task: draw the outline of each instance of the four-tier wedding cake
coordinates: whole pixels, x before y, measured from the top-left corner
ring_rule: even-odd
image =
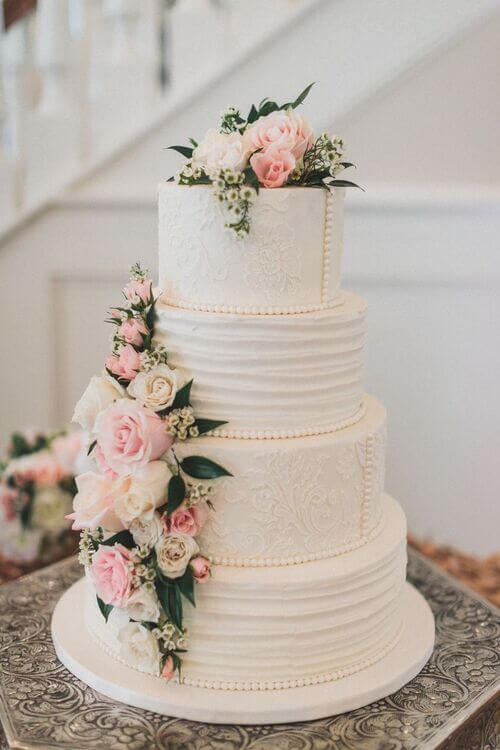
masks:
[[[366,302],[340,288],[344,191],[351,184],[336,177],[342,168],[342,141],[324,134],[316,140],[307,122],[294,111],[303,97],[280,107],[266,99],[245,118],[232,108],[223,115],[220,132],[210,130],[202,143],[178,148],[189,160],[175,180],[159,188],[159,291],[137,265],[125,290],[126,303],[111,310],[110,320],[117,328],[104,374],[93,379],[76,410],[75,417],[91,434],[90,452],[97,469],[79,477],[72,521],[82,531],[81,558],[86,567],[85,633],[101,658],[111,659],[116,675],[124,666],[150,676],[130,702],[157,710],[165,711],[200,719],[256,721],[310,718],[357,705],[398,688],[421,668],[432,646],[432,623],[424,604],[406,585],[406,521],[399,504],[384,492],[386,417],[384,406],[362,388],[363,351],[366,329]],[[127,701],[126,677],[92,679],[98,667],[78,671],[59,642],[58,654],[81,677],[110,695]],[[424,622],[417,645],[408,643],[409,614]],[[364,692],[347,680],[363,671],[373,692]],[[223,710],[250,695],[256,711]],[[323,690],[313,708],[303,690]],[[337,703],[324,698],[335,684]],[[264,707],[270,692],[277,708]]]

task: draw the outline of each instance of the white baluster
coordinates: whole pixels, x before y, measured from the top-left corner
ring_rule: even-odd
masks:
[[[4,110],[3,142],[6,154],[13,170],[14,192],[14,202],[17,209],[21,207],[24,201],[25,155],[26,131],[26,122],[31,101],[28,71],[28,33],[26,21],[19,21],[2,34],[2,67]]]
[[[3,138],[5,130],[5,105],[3,93],[3,84],[0,77],[0,231],[14,216],[16,207],[15,203],[16,193],[15,175],[14,162],[6,151],[3,144]]]
[[[41,89],[38,105],[28,121],[26,184],[27,200],[36,202],[69,179],[74,173],[78,159],[76,120],[76,106],[77,88],[75,84],[75,69],[69,29],[68,0],[38,0],[36,19],[35,60],[39,72]]]

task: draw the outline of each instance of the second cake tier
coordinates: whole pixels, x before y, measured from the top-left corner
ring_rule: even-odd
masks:
[[[252,440],[206,437],[199,441],[200,453],[221,464],[234,475],[217,480],[215,511],[211,513],[199,537],[200,548],[217,564],[243,566],[288,565],[337,555],[362,545],[376,533],[381,517],[381,497],[384,485],[386,420],[385,409],[376,399],[365,394],[366,414],[358,423],[335,433],[308,437],[268,440]],[[179,458],[193,453],[193,446],[189,441],[174,448]]]

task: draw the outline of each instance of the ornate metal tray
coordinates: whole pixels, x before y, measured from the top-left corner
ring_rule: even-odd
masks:
[[[57,662],[50,634],[51,613],[60,594],[81,576],[81,569],[74,557],[0,588],[0,717],[5,731],[0,736],[0,748],[33,748],[51,750],[55,748],[137,750],[156,748],[163,750],[344,750],[429,750],[495,750],[500,736],[500,613],[451,579],[417,554],[410,550],[408,576],[430,603],[436,619],[436,647],[430,661],[417,677],[392,696],[347,714],[309,723],[254,727],[207,725],[164,717],[117,703],[98,694],[79,681]]]

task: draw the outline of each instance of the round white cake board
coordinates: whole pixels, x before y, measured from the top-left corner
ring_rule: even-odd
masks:
[[[65,592],[57,604],[52,618],[52,636],[58,658],[74,675],[102,694],[119,701],[168,716],[210,723],[251,724],[267,724],[313,720],[355,709],[393,693],[416,675],[428,660],[434,646],[434,620],[427,602],[409,583],[405,585],[402,604],[406,620],[396,647],[377,663],[357,673],[336,681],[304,687],[279,690],[253,691],[234,691],[205,689],[165,681],[153,676],[143,674],[120,663],[100,648],[88,633],[83,619],[85,582],[83,578]]]

